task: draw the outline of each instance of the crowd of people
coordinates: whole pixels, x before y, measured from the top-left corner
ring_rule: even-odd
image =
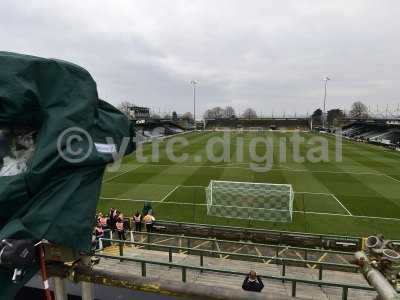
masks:
[[[104,237],[105,230],[110,230],[114,234],[116,234],[119,240],[126,240],[126,231],[131,229],[131,224],[135,224],[132,227],[135,231],[140,232],[142,231],[144,225],[147,232],[154,232],[154,224],[156,220],[154,216],[154,210],[149,202],[145,202],[144,206],[141,212],[137,211],[133,214],[131,218],[126,218],[120,210],[111,207],[109,211],[106,215],[99,211],[96,216],[95,223],[96,224],[94,228],[93,233],[94,240]]]

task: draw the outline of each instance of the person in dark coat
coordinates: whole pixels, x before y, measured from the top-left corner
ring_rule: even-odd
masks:
[[[255,292],[261,292],[264,287],[264,285],[259,275],[258,277],[255,271],[250,271],[250,272],[246,277],[242,285],[243,290]]]

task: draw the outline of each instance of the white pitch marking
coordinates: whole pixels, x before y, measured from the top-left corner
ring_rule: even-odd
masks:
[[[128,173],[138,169],[139,168],[143,166],[144,165],[138,165],[140,166],[136,166],[132,169],[124,172],[120,174],[118,174],[114,176],[103,181],[103,183],[106,183],[116,178]]]
[[[334,194],[330,194],[340,205],[350,216],[353,216],[349,210],[344,206]]]
[[[372,219],[384,220],[393,221],[400,221],[400,218],[380,217],[371,216],[355,215],[342,214],[334,213],[326,213],[322,212],[306,211],[307,212],[295,210],[293,212],[302,214],[306,213],[307,214],[312,214],[321,215],[334,216],[349,217],[353,218]],[[200,203],[195,203],[173,202],[163,202],[159,201],[143,200],[134,199],[122,198],[116,198],[100,197],[100,199],[111,200],[122,201],[137,202],[141,202],[148,201],[154,203],[174,204],[183,205],[201,206],[205,206],[208,204]]]
[[[174,204],[188,205],[201,206],[205,206],[208,204],[200,203],[193,203],[179,202],[175,202],[167,201],[169,202],[164,202],[160,200],[154,200],[156,201],[150,200],[135,199],[125,198],[120,198],[104,197],[100,197],[100,199],[109,200],[123,201],[134,202],[144,202],[146,201],[154,203]]]
[[[179,188],[182,186],[178,185],[170,191],[166,196],[162,198],[160,202],[162,203],[163,202],[173,193]]]
[[[323,195],[330,196],[333,194],[329,193],[315,192],[294,192],[294,194],[304,194],[319,195]]]
[[[310,214],[323,215],[334,216],[349,217],[354,218],[373,219],[383,220],[394,221],[400,221],[400,219],[399,218],[383,217],[368,216],[358,215],[339,214],[337,213],[328,213],[309,211],[304,212],[302,211],[295,210],[292,212],[298,213],[305,214],[303,213]]]
[[[381,174],[388,178],[399,183],[400,183],[400,180],[397,179],[391,176],[386,174]]]
[[[361,175],[365,175],[384,176],[388,176],[388,175],[380,173],[358,171],[360,172],[352,171],[335,171],[315,170],[297,169],[289,168],[291,169],[281,168],[272,168],[272,169],[268,171],[281,171],[292,172],[317,173],[336,174],[340,174]],[[238,169],[251,170],[251,168],[250,167],[228,166],[217,165],[213,166],[203,165],[189,165],[167,164],[146,164],[146,166],[161,167],[165,167],[176,166],[188,168],[217,168],[234,169]]]

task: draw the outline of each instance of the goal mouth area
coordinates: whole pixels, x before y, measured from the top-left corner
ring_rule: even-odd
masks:
[[[211,216],[251,220],[277,222],[292,222],[293,206],[293,201],[294,195],[292,186],[289,184],[277,184],[244,182],[221,181],[212,180],[206,190],[207,214]]]

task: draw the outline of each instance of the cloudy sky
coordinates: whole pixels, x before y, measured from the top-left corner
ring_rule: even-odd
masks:
[[[360,99],[376,111],[377,104],[382,111],[388,104],[391,109],[397,109],[400,99],[400,1],[368,0],[353,1],[220,1],[165,1],[15,1],[1,0],[0,5],[0,49],[68,60],[87,68],[98,84],[99,96],[115,104],[127,100],[140,105],[146,105],[162,112],[176,110],[180,113],[192,110],[192,91],[190,79],[199,80],[199,111],[204,112],[208,107],[232,105],[239,112],[250,106],[262,114],[302,113],[311,112],[321,105],[323,97],[323,76],[332,78],[328,87],[328,108],[338,107],[348,109],[353,101]]]

